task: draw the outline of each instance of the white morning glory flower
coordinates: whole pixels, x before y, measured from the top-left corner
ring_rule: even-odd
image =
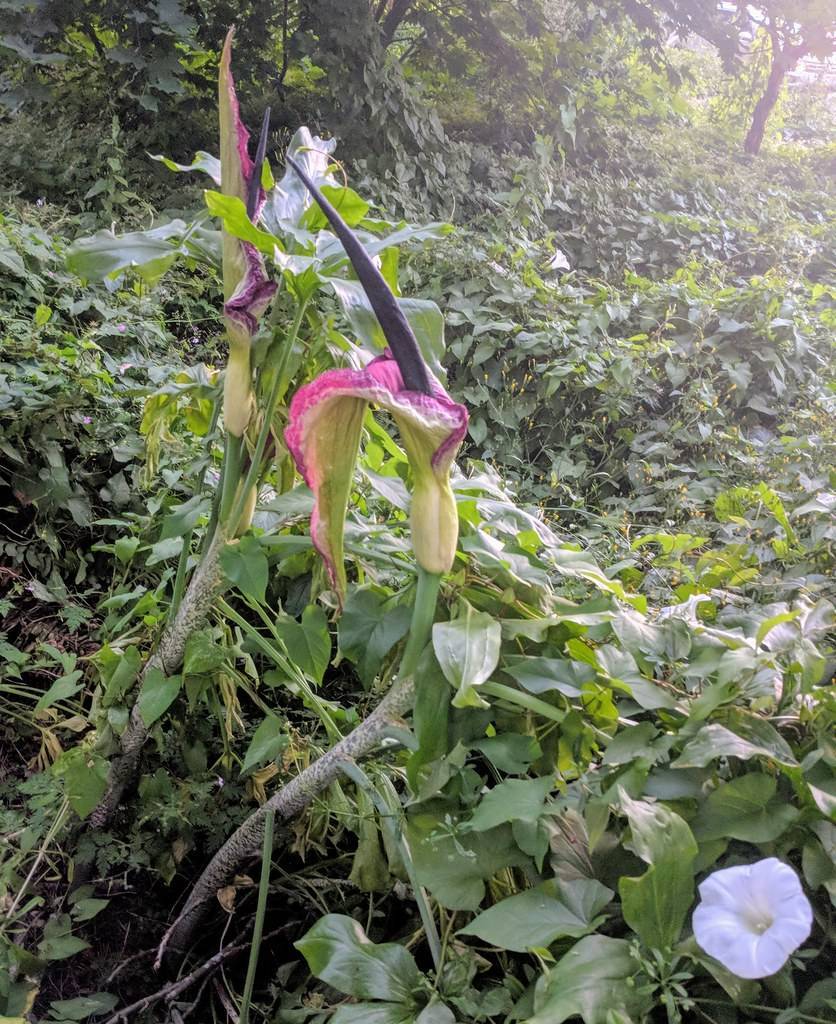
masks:
[[[777,972],[809,935],[813,917],[811,907],[792,868],[773,857],[748,865],[735,866],[714,872],[698,886],[701,900],[693,915],[694,936],[701,949],[724,965],[730,972],[744,979],[755,979],[769,976]]]

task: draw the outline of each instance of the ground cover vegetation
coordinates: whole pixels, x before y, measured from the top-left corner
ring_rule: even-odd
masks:
[[[1,3],[0,384],[0,1020],[20,1021],[521,1022],[816,1022],[836,1019],[834,956],[834,418],[834,132],[825,85],[786,86],[788,46],[821,57],[833,40],[827,5],[766,3],[749,15],[682,3],[246,3]],[[294,159],[375,260],[384,284],[367,273],[288,159]],[[250,138],[247,159],[236,144],[237,106],[221,46],[234,17],[232,68]],[[791,939],[776,893],[808,911]],[[394,295],[421,353],[391,327]],[[711,942],[720,902],[735,948]],[[258,128],[266,105],[273,110],[261,165]],[[727,868],[753,876],[724,891]]]

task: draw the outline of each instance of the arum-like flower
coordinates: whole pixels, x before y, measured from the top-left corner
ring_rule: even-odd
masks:
[[[253,407],[251,355],[250,351],[258,320],[276,291],[276,284],[268,280],[261,255],[253,245],[232,236],[224,230],[222,234],[224,317],[229,343],[229,355],[224,388],[224,420],[227,430],[236,437],[241,437],[249,424]],[[267,197],[259,184],[267,138],[269,111],[266,113],[255,162],[250,159],[248,148],[249,133],[241,120],[231,67],[231,51],[233,32],[230,28],[222,51],[219,76],[219,99],[221,190],[223,194],[239,198],[246,204],[248,216],[256,222]]]
[[[343,552],[344,521],[366,408],[372,403],[391,412],[399,428],[413,474],[411,525],[413,548],[419,565],[429,573],[442,574],[452,567],[458,535],[458,516],[449,478],[452,463],[466,433],[468,419],[466,407],[453,401],[425,364],[412,330],[376,266],[355,236],[299,166],[289,158],[289,162],[316,199],[345,248],[391,347],[361,370],[341,369],[327,371],[298,391],[291,402],[285,439],[296,464],[315,496],[315,506],[311,524],[312,541],[324,559],[332,584],[342,601],[346,586]]]
[[[809,935],[812,923],[812,909],[792,868],[775,858],[767,858],[750,865],[735,866],[714,872],[699,886],[701,902],[693,913],[694,935],[699,947],[739,977],[752,980],[776,973]]]
[[[371,403],[391,412],[399,428],[413,473],[411,524],[413,546],[417,561],[429,573],[443,573],[452,567],[458,535],[457,510],[449,479],[451,465],[467,429],[467,410],[453,400],[433,377],[430,395],[405,389],[401,372],[389,350],[362,370],[342,369],[327,371],[297,391],[290,405],[286,442],[300,472],[316,497],[311,524],[312,541],[324,560],[333,586],[342,598],[347,583],[343,563],[343,532],[345,515],[367,406]]]

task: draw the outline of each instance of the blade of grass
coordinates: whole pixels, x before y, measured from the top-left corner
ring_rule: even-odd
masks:
[[[262,938],[269,884],[275,816],[275,810],[267,809],[265,817],[262,850],[262,861],[253,934],[238,1024],[248,1024],[250,1008]]]

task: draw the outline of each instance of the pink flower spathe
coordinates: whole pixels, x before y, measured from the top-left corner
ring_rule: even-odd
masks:
[[[343,561],[343,528],[365,413],[370,403],[390,411],[400,431],[413,473],[411,522],[413,545],[418,563],[429,572],[445,572],[452,566],[458,533],[458,518],[449,479],[451,465],[465,435],[468,419],[465,407],[453,401],[436,379],[431,380],[431,395],[405,389],[398,365],[388,350],[361,370],[341,369],[328,371],[298,390],[290,405],[286,442],[298,468],[316,498],[311,524],[312,541],[324,560],[333,585],[342,600],[347,585]]]

